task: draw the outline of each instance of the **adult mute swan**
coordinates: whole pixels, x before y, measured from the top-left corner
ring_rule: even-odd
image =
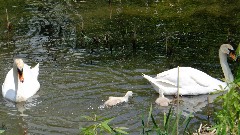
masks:
[[[106,106],[113,106],[124,102],[128,102],[128,99],[131,95],[132,97],[133,92],[132,91],[128,91],[125,95],[126,96],[120,97],[114,97],[110,96],[108,100],[103,104]]]
[[[236,60],[235,52],[233,48],[230,44],[222,44],[219,50],[219,54],[220,62],[225,78],[225,82],[219,81],[221,80],[216,79],[201,71],[193,68],[191,67],[179,67],[179,94],[182,95],[192,95],[207,94],[215,91],[221,87],[219,86],[221,86],[227,90],[228,89],[228,84],[232,82],[233,82],[234,79],[228,64],[227,61],[227,55],[229,55],[232,59]],[[147,75],[143,74],[143,77],[147,79],[158,93],[160,88],[161,89],[165,95],[175,95],[177,92],[177,90],[178,68],[175,68],[168,70],[158,74],[155,78],[153,78]]]
[[[26,63],[25,65],[22,59],[15,59],[13,64],[13,68],[7,73],[5,80],[2,86],[2,93],[3,97],[7,99],[12,101],[17,102],[25,101],[32,96],[39,90],[40,86],[40,85],[37,78],[38,78],[39,70],[39,64],[38,64],[33,68],[31,69]]]

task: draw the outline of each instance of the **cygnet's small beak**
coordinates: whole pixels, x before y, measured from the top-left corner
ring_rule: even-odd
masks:
[[[23,69],[21,70],[18,68],[17,67],[18,75],[20,82],[22,82],[23,84],[24,80],[23,73]]]
[[[237,58],[234,50],[231,50],[229,54],[229,55],[235,62],[237,59]]]

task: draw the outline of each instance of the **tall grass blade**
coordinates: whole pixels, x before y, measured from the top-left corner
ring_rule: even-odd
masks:
[[[158,129],[158,126],[152,114],[151,113],[151,118],[153,123],[156,129],[157,127]]]
[[[186,132],[186,130],[192,118],[193,118],[192,113],[192,111],[188,116],[183,123],[183,126],[186,122],[186,125],[184,129],[183,134],[187,133]]]
[[[180,72],[179,65],[178,67],[178,71],[177,84],[177,114],[179,113],[179,85],[180,81],[179,83],[180,80],[180,76],[179,78]],[[176,130],[177,135],[178,135],[179,132],[178,129],[179,118],[180,120],[179,116],[180,117],[178,114],[177,117],[176,122],[174,122],[178,124],[176,124],[176,128],[177,132]]]
[[[177,115],[177,116],[174,121],[174,125],[172,129],[172,133],[170,134],[174,135],[177,135],[178,133],[177,126],[178,128],[178,122],[182,113],[182,111],[178,114]]]
[[[166,127],[165,125],[165,131],[168,131],[168,129],[171,117],[172,117],[172,108],[174,107],[171,106],[168,113],[166,120],[166,125],[165,123]]]
[[[142,131],[143,135],[145,134],[145,129],[144,116],[142,114]]]
[[[164,129],[166,126],[166,122],[167,116],[166,118],[166,113],[164,111]]]
[[[151,119],[152,109],[152,104],[151,104],[148,116],[147,126],[149,125],[150,117]]]

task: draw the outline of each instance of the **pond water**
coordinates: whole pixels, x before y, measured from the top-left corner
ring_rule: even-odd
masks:
[[[59,2],[49,1],[47,2],[37,1],[27,2],[22,5],[23,13],[12,19],[13,30],[9,32],[3,29],[0,45],[0,64],[1,68],[0,77],[0,81],[2,84],[7,73],[12,67],[13,58],[20,57],[29,65],[34,65],[40,62],[40,68],[39,81],[41,85],[40,89],[34,97],[26,102],[17,104],[7,101],[1,95],[0,100],[0,122],[7,126],[6,134],[22,134],[26,132],[30,134],[49,134],[53,135],[68,134],[80,134],[79,128],[94,123],[82,118],[82,116],[92,116],[96,115],[104,118],[116,118],[110,123],[114,127],[118,127],[122,126],[130,128],[126,131],[132,134],[142,134],[142,117],[147,118],[150,105],[153,104],[153,115],[156,116],[158,123],[162,123],[164,112],[168,112],[169,107],[158,107],[154,103],[158,95],[147,80],[142,77],[142,73],[153,76],[161,72],[176,66],[191,66],[207,73],[214,77],[219,78],[223,77],[218,58],[218,49],[222,42],[226,41],[228,34],[226,29],[231,29],[233,24],[220,23],[222,18],[208,17],[205,12],[201,17],[210,20],[209,22],[194,18],[202,13],[199,13],[187,22],[178,22],[184,20],[177,18],[173,21],[166,19],[159,19],[161,14],[157,15],[156,6],[170,4],[162,2],[141,2],[115,1],[110,5],[105,1],[69,1]],[[182,97],[183,103],[180,104],[180,110],[183,110],[182,120],[193,111],[194,117],[190,124],[192,133],[199,127],[200,123],[207,123],[212,121],[211,115],[217,105],[213,104],[207,104],[208,96],[212,101],[217,95],[203,95],[199,96],[188,96]],[[133,91],[134,95],[128,103],[110,108],[102,108],[101,105],[107,100],[109,96],[122,96],[129,90]],[[200,21],[195,23],[204,26],[202,30],[190,20]],[[15,9],[17,5],[13,5],[9,8]],[[166,44],[169,46],[166,55]],[[183,10],[179,8],[175,12]],[[137,11],[143,14],[139,16]],[[175,97],[169,96],[167,97],[172,99]],[[209,29],[211,24],[215,25]],[[231,67],[234,67],[231,61]],[[232,37],[237,36],[233,34]]]

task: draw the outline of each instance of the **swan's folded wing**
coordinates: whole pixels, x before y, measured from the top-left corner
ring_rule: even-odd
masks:
[[[192,79],[193,80],[199,85],[203,87],[207,87],[211,86],[215,84],[221,84],[221,81],[217,79],[212,77],[205,73],[199,70],[195,71],[192,75],[191,73],[190,76]]]
[[[156,83],[161,83],[162,85],[165,84],[167,88],[168,87],[177,87],[177,84],[168,80],[158,79],[157,78]]]
[[[39,74],[39,62],[36,66],[31,69],[31,71],[33,75],[33,76],[37,78]]]

